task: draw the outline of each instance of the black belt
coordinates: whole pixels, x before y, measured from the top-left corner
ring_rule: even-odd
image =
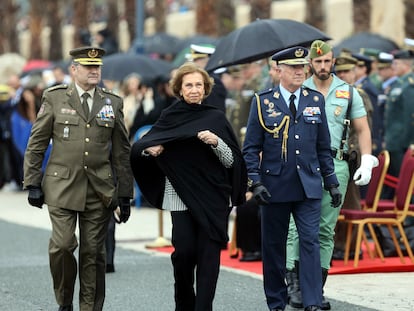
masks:
[[[342,153],[342,157],[340,156],[341,154],[338,150],[331,150],[331,154],[333,158],[335,158],[339,160],[343,160],[348,161],[349,159],[349,154],[344,152],[342,152]],[[338,154],[338,158],[337,156]]]

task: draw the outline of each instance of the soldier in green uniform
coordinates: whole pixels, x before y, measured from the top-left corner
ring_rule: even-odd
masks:
[[[122,112],[123,102],[121,98],[99,87],[101,76],[102,57],[105,52],[102,48],[82,47],[71,51],[72,61],[70,68],[74,81],[69,85],[62,84],[48,89],[43,94],[41,107],[31,133],[24,159],[24,187],[29,190],[28,200],[31,205],[42,208],[43,202],[47,204],[52,226],[52,233],[49,244],[49,259],[55,295],[60,311],[72,311],[74,289],[78,268],[74,252],[79,242],[79,278],[80,282],[79,303],[81,311],[92,311],[102,310],[105,296],[105,242],[108,222],[115,208],[120,207],[120,221],[126,222],[130,214],[130,200],[133,194],[133,179],[129,160],[130,146]],[[51,139],[53,147],[45,172],[41,170],[42,160]],[[75,230],[78,220],[80,236],[78,241],[75,235]]]
[[[414,74],[412,70],[414,55],[413,51],[407,50],[400,50],[394,54],[394,59],[392,65],[395,74],[399,77],[395,84],[390,91],[386,102],[385,113],[385,146],[390,154],[390,163],[389,172],[391,175],[398,176],[403,157],[406,150],[410,144],[414,143],[414,106],[413,102],[414,94]]]
[[[336,59],[335,66],[335,72],[338,77],[349,84],[353,86],[356,80],[355,68],[358,63],[358,59],[354,58],[350,52],[343,49]],[[357,133],[351,123],[349,130],[348,147],[349,160],[348,161],[350,176],[353,176],[360,163],[360,151]],[[347,209],[360,210],[361,208],[360,199],[361,201],[360,188],[351,180],[349,180],[346,191],[342,209]],[[337,223],[335,230],[335,243],[332,258],[335,259],[343,259],[346,239],[346,225],[343,223]],[[356,89],[361,97],[365,108],[370,129],[372,129],[372,117],[374,108],[367,93],[358,85]],[[350,254],[350,258],[354,256],[354,254]],[[352,243],[355,242],[353,238]]]
[[[350,178],[352,178],[356,185],[361,186],[368,184],[370,180],[372,168],[378,165],[378,159],[372,155],[371,134],[362,100],[356,89],[351,91],[348,84],[331,73],[335,60],[331,46],[320,40],[316,40],[312,43],[309,55],[312,76],[305,80],[304,85],[312,89],[318,90],[324,95],[326,113],[331,139],[331,153],[334,158],[335,172],[339,182],[339,189],[341,193],[345,193]],[[331,199],[328,191],[323,192],[319,235],[320,245],[321,273],[325,284],[330,266],[334,245],[334,231],[340,210],[331,208]],[[348,162],[349,155],[347,139],[342,139],[346,116],[348,105],[352,94],[352,104],[349,119],[357,133],[359,146],[361,153],[361,163],[354,175],[350,177]],[[300,255],[298,251],[298,235],[293,221],[290,224],[287,251],[287,269],[293,272],[301,270],[297,262]],[[296,306],[302,306],[300,291],[290,296],[290,304]],[[323,299],[321,309],[328,311],[331,307],[329,301]]]

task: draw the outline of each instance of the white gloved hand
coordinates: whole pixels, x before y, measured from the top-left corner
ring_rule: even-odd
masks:
[[[356,171],[353,177],[353,181],[354,180],[356,185],[361,186],[366,185],[370,182],[372,170],[374,167],[378,166],[379,162],[377,158],[376,157],[369,154],[363,154],[361,157],[361,164],[359,168]]]

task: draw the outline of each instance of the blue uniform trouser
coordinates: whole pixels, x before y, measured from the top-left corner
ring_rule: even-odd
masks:
[[[331,198],[329,192],[324,190],[323,193],[319,235],[321,268],[329,269],[334,246],[334,240],[335,228],[340,211],[340,208],[333,208],[331,205]],[[294,260],[299,261],[299,239],[295,223],[292,218],[290,221],[289,233],[287,241],[287,253],[286,268],[291,271],[294,267]],[[349,173],[348,163],[343,160],[334,159],[335,171],[337,177],[340,184],[339,189],[342,195],[342,199],[344,199],[349,178],[350,178]]]
[[[320,307],[322,298],[322,278],[320,270],[319,231],[319,225],[321,200],[315,200],[305,199],[305,201],[278,203],[273,203],[261,207],[262,215],[262,245],[263,267],[264,288],[268,306],[271,309],[275,308],[284,309],[287,303],[287,288],[285,280],[286,266],[286,243],[288,232],[290,215],[292,214],[296,221],[300,239],[299,247],[302,255],[300,259],[300,264],[303,268],[299,270],[301,281],[301,287],[304,306],[316,305]]]

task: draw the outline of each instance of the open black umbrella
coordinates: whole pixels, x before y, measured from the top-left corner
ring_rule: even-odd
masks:
[[[162,60],[150,58],[149,56],[140,54],[126,53],[116,53],[103,58],[102,75],[102,79],[107,80],[121,81],[124,80],[126,76],[132,73],[138,73],[145,81],[152,81],[161,77],[168,77],[172,67],[170,63]]]
[[[225,36],[221,38],[216,47],[215,53],[211,56],[205,70],[211,71],[220,67],[224,67],[237,64],[247,63],[268,57],[282,49],[298,45],[309,46],[315,39],[327,40],[331,39],[326,34],[314,27],[305,23],[287,19],[264,19],[257,20],[247,25],[237,29]]]
[[[180,47],[181,39],[177,37],[167,33],[163,32],[159,32],[152,35],[144,37],[144,50],[145,54],[150,54],[154,53],[163,55],[167,54],[171,54],[175,55],[180,51]]]
[[[359,53],[362,48],[367,49],[375,49],[384,52],[390,52],[394,50],[399,48],[397,44],[392,40],[381,35],[375,33],[365,32],[361,32],[346,38],[334,46],[334,54],[337,55],[344,48],[348,49],[355,53]]]

